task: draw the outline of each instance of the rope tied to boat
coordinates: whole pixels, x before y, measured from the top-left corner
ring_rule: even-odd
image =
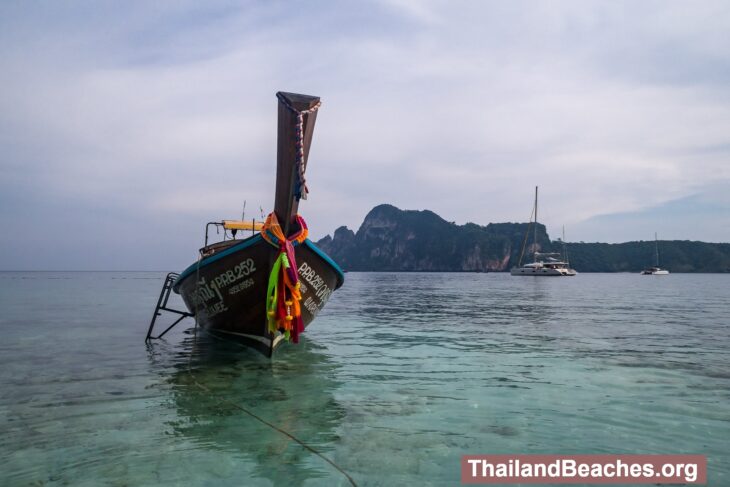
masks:
[[[266,306],[268,329],[273,334],[279,331],[289,340],[298,343],[300,334],[305,330],[301,313],[301,294],[295,257],[294,247],[304,242],[308,234],[308,228],[303,218],[299,214],[294,218],[300,230],[287,238],[284,233],[278,221],[277,215],[273,211],[268,216],[260,233],[266,242],[279,249],[279,253],[273,265],[269,278],[267,290]]]
[[[309,109],[300,111],[292,106],[282,93],[277,93],[278,100],[289,110],[296,115],[295,128],[295,145],[297,173],[298,177],[296,182],[294,194],[298,202],[301,199],[307,200],[308,189],[305,178],[304,135],[304,115],[308,115],[317,111],[321,105],[321,101],[317,101],[315,105]]]

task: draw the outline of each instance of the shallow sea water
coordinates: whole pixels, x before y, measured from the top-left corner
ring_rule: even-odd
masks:
[[[147,347],[143,339],[165,273],[126,272],[2,272],[0,278],[0,485],[138,486],[143,485],[351,485],[334,467],[287,437],[252,418],[249,411],[300,438],[348,472],[359,485],[460,485],[460,456],[484,453],[692,453],[708,455],[708,486],[730,486],[730,275],[682,275],[584,274],[568,279],[512,277],[507,274],[351,273],[298,345],[284,345],[271,361],[250,350],[192,333],[189,319],[162,340]]]

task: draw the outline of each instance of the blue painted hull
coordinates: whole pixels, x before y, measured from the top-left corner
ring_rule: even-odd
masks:
[[[181,295],[189,311],[194,314],[198,325],[213,335],[242,342],[270,356],[284,338],[279,334],[272,334],[268,331],[265,306],[268,281],[272,266],[278,254],[278,249],[272,246],[257,234],[245,240],[235,241],[229,247],[190,266],[182,273],[173,286],[173,290]],[[336,263],[309,241],[294,247],[302,294],[302,317],[306,328],[326,304],[332,292],[344,284],[344,275]]]

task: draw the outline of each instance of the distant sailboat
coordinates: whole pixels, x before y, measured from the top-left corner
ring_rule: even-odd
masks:
[[[535,192],[535,199],[533,211],[534,219],[534,224],[531,217],[528,227],[519,261],[518,266],[511,269],[511,276],[574,276],[578,273],[569,267],[567,260],[567,250],[565,249],[564,236],[563,241],[565,260],[560,260],[561,253],[547,253],[537,252],[537,216],[538,188],[536,185]],[[526,242],[529,235],[529,225],[533,225],[534,232],[533,241],[534,250],[533,255],[533,262],[528,264],[522,265],[522,259]]]
[[[656,231],[655,233],[655,266],[647,268],[641,271],[641,275],[668,275],[669,271],[665,269],[660,268],[659,265],[658,241]]]

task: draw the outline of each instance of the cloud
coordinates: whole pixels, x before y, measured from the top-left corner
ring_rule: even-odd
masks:
[[[393,0],[364,3],[357,9],[335,2],[309,2],[296,9],[278,2],[217,3],[55,5],[5,4],[0,8],[0,148],[0,189],[4,194],[0,223],[17,235],[42,235],[19,214],[41,215],[69,199],[69,219],[91,219],[90,210],[123,218],[142,244],[157,245],[156,230],[170,221],[199,232],[206,221],[239,215],[242,203],[269,211],[274,199],[276,90],[296,91],[323,96],[307,175],[312,197],[300,207],[316,237],[344,224],[356,228],[371,206],[385,201],[406,208],[428,208],[457,223],[526,220],[535,184],[541,186],[541,219],[554,234],[563,224],[582,228],[582,240],[594,240],[586,233],[599,215],[652,215],[650,209],[705,198],[730,180],[730,61],[725,42],[730,12],[724,2],[644,2],[448,3]],[[730,240],[730,233],[683,220],[675,217],[665,234],[681,238]],[[98,218],[93,229],[131,266],[140,250],[121,245],[111,224]],[[626,226],[614,225],[613,241],[641,238]],[[183,255],[193,244],[178,238],[169,243]],[[43,265],[64,267],[62,256],[48,255]],[[104,267],[104,256],[89,256],[89,265]],[[19,248],[20,262],[36,262]]]
[[[704,234],[703,240],[711,242],[727,242],[725,229],[730,225],[730,214],[727,210],[730,199],[727,194],[727,188],[722,185],[711,185],[702,193],[667,202],[638,211],[594,216],[580,223],[572,228],[568,241],[587,241],[620,242],[614,236],[620,232],[634,235],[634,240],[651,240],[653,233],[657,232],[661,240],[697,240],[693,235]],[[675,224],[680,220],[683,224],[681,229]]]

